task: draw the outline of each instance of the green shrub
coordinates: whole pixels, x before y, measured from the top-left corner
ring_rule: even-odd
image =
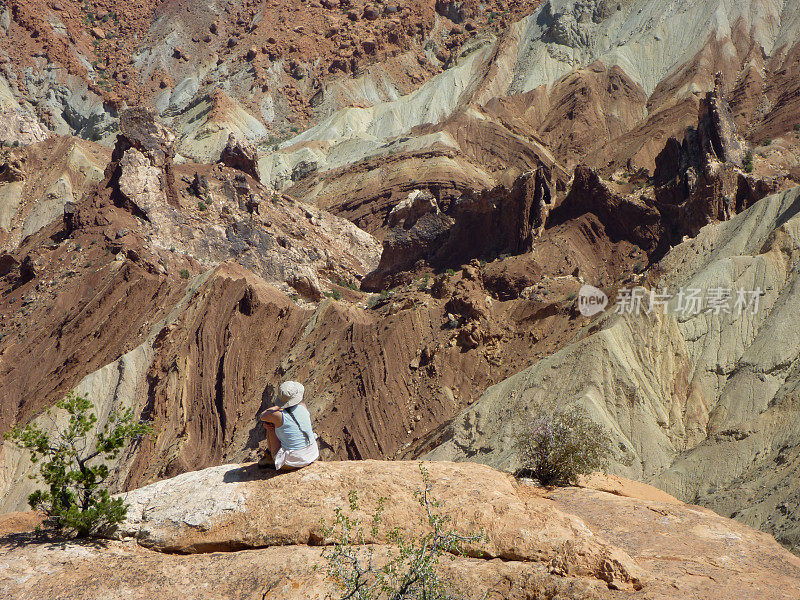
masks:
[[[340,279],[332,279],[336,284],[340,286],[357,292],[361,292],[359,285],[355,282],[350,280]]]
[[[204,211],[207,209],[207,205],[202,201],[199,201],[197,206],[199,211]]]
[[[752,173],[754,168],[752,151],[748,151],[745,156],[743,164],[743,168],[746,173]]]
[[[800,123],[796,123],[793,128],[794,132],[800,132]]]
[[[454,269],[450,268],[449,267],[446,271],[446,274],[450,276],[456,275]]]
[[[324,536],[333,538],[333,545],[324,551],[323,556],[327,564],[327,576],[339,586],[341,599],[353,598],[361,600],[448,600],[460,597],[459,592],[441,580],[438,570],[439,562],[444,555],[456,556],[463,555],[465,544],[486,540],[483,532],[467,536],[456,534],[449,530],[449,518],[436,512],[441,503],[431,497],[431,485],[428,473],[420,463],[424,487],[415,494],[426,515],[421,522],[427,532],[418,539],[408,539],[397,529],[390,531],[387,536],[394,549],[390,550],[385,560],[378,560],[374,553],[375,547],[370,541],[378,536],[386,498],[379,498],[377,510],[368,523],[363,523],[356,514],[359,510],[357,492],[351,491],[349,495],[349,510],[347,514],[340,508],[336,508],[334,524],[324,528]]]
[[[764,141],[763,146],[767,146],[771,145],[772,141],[772,139],[768,138]]]
[[[52,436],[33,423],[13,428],[6,436],[18,446],[31,452],[31,462],[40,464],[38,477],[47,485],[47,490],[36,490],[28,498],[31,509],[43,511],[47,518],[46,523],[59,532],[71,532],[83,538],[107,526],[112,526],[124,520],[128,507],[121,498],[112,499],[105,486],[110,470],[103,460],[115,460],[128,441],[140,439],[152,429],[148,424],[134,419],[132,410],[128,409],[123,413],[112,412],[103,431],[96,431],[97,417],[92,411],[92,403],[85,397],[72,392],[55,405],[69,414],[69,421],[65,428],[57,427]]]
[[[180,277],[183,279],[189,279],[190,273],[188,270],[188,269],[183,268],[180,272]]]
[[[522,467],[517,471],[517,476],[529,476],[538,480],[544,485],[564,485],[575,484],[579,475],[586,474],[606,468],[610,454],[611,442],[603,427],[592,421],[584,409],[577,404],[565,409],[542,412],[536,419],[517,432],[516,446],[520,455]]]
[[[335,300],[340,300],[342,296],[341,297],[341,292],[335,289],[330,292],[323,294],[327,297],[332,298]]]

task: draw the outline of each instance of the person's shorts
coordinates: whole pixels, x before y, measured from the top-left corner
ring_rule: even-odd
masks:
[[[316,441],[314,441],[306,447],[299,449],[287,450],[280,448],[277,452],[274,458],[275,465],[275,469],[279,470],[284,467],[294,468],[298,468],[306,466],[316,461],[319,457],[319,449]]]

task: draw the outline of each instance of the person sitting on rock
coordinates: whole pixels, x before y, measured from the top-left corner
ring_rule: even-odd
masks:
[[[259,462],[259,466],[282,470],[293,470],[306,466],[319,459],[319,451],[315,434],[312,429],[310,414],[303,400],[304,386],[298,382],[286,381],[279,386],[275,405],[262,412],[259,417],[266,429],[269,452]]]

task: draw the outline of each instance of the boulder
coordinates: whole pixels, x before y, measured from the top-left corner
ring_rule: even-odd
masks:
[[[318,167],[317,163],[313,161],[306,161],[304,160],[297,163],[292,169],[290,178],[293,182],[298,181],[317,171]]]
[[[205,175],[201,175],[196,172],[190,184],[190,190],[197,198],[204,200],[210,198],[210,191],[208,179]]]
[[[455,23],[461,23],[468,17],[463,1],[451,0],[436,0],[435,9],[438,14],[449,19]]]
[[[327,545],[333,541],[325,526],[333,523],[336,509],[346,507],[351,490],[357,494],[359,505],[358,516],[366,521],[377,509],[381,497],[388,499],[378,529],[365,532],[363,543],[389,544],[394,529],[408,537],[420,537],[428,528],[425,512],[414,494],[425,486],[418,462],[386,462],[368,461],[318,463],[294,473],[277,476],[274,471],[262,471],[255,465],[223,465],[185,474],[126,493],[129,515],[112,536],[117,539],[133,538],[144,546],[166,552],[197,553],[285,545]],[[439,510],[449,518],[453,531],[466,537],[483,530],[486,540],[466,542],[467,554],[506,560],[548,562],[556,560],[569,574],[600,578],[610,562],[620,586],[631,588],[643,585],[646,574],[628,554],[588,531],[579,520],[558,510],[540,496],[522,489],[510,475],[479,465],[440,462],[423,464],[432,484],[430,496],[443,503]],[[561,554],[565,543],[576,551],[568,557]]]
[[[394,227],[402,223],[403,228],[410,229],[421,216],[430,213],[440,213],[439,206],[434,196],[427,190],[421,190],[417,189],[412,191],[405,199],[400,201],[390,212],[388,216],[389,227]]]
[[[0,255],[0,277],[3,277],[14,271],[15,269],[19,268],[20,264],[18,260],[10,253],[4,253]]]
[[[313,301],[317,301],[321,300],[323,296],[322,287],[316,274],[308,269],[299,269],[287,278],[287,283],[293,288],[302,296]]]
[[[45,140],[49,136],[49,132],[39,121],[35,116],[17,107],[8,106],[0,107],[0,140],[7,144],[11,144],[15,142],[25,145],[33,144]]]
[[[362,289],[369,291],[377,291],[387,286],[392,275],[409,270],[417,261],[429,258],[437,248],[441,247],[448,239],[455,221],[444,213],[435,213],[431,212],[420,217],[409,230],[399,226],[395,227],[388,233],[383,242],[383,250],[378,268],[366,276],[362,282]]]
[[[363,13],[363,17],[368,20],[375,20],[379,18],[381,14],[381,11],[373,5],[368,4],[364,8]]]
[[[171,206],[179,206],[179,198],[174,175],[175,136],[171,131],[158,121],[155,113],[145,108],[137,107],[120,112],[120,130],[112,156],[112,162],[107,171],[112,173],[108,183],[115,191],[119,200],[124,204],[133,204],[159,202],[163,196]],[[145,194],[146,198],[138,198],[139,193]]]
[[[12,157],[0,165],[0,182],[15,182],[24,181],[25,177],[24,161],[21,159]]]
[[[225,147],[222,151],[220,157],[219,162],[227,166],[241,171],[253,177],[256,181],[260,181],[260,177],[258,169],[258,155],[255,146],[238,138],[234,133],[230,133]]]

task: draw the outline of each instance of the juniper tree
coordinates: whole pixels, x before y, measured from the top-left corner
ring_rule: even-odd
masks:
[[[72,532],[81,537],[89,535],[104,527],[124,521],[128,508],[122,498],[111,498],[107,485],[110,472],[105,461],[115,460],[129,441],[137,441],[151,430],[149,424],[135,419],[131,408],[121,413],[112,412],[102,430],[96,431],[98,419],[92,410],[92,403],[84,396],[71,392],[55,406],[70,415],[66,427],[54,425],[52,432],[45,431],[35,423],[15,427],[5,436],[19,447],[30,452],[32,462],[39,465],[39,471],[30,477],[40,479],[48,488],[35,491],[27,498],[32,509],[42,511],[47,518],[46,523],[58,532]]]

